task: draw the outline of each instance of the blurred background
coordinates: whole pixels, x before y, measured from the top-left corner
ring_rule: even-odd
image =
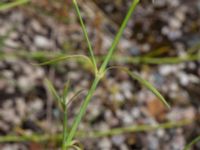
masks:
[[[79,126],[78,139],[86,150],[182,150],[184,146],[200,134],[200,32],[200,0],[154,0],[153,4],[151,0],[141,0],[128,25],[109,66],[125,66],[132,71],[136,71],[145,79],[151,82],[163,95],[172,106],[170,110],[163,105],[154,94],[124,73],[117,70],[110,70],[99,85],[83,119]],[[88,63],[80,60],[68,61],[41,66],[34,65],[59,56],[65,56],[71,54],[81,54],[88,55],[87,46],[73,6],[71,0],[32,0],[27,3],[3,10],[3,5],[15,0],[1,0],[0,5],[0,129],[0,150],[56,150],[60,148],[59,135],[62,131],[62,112],[45,84],[44,79],[48,78],[60,93],[68,79],[72,81],[69,97],[81,89],[88,90],[94,77]],[[131,0],[78,0],[82,15],[86,24],[93,47],[100,64],[108,49],[130,5]],[[69,106],[69,123],[72,123],[74,116],[78,111],[85,95],[85,91]],[[200,150],[200,141],[193,146],[193,150]]]

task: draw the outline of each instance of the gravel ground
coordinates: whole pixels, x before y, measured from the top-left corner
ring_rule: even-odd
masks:
[[[199,120],[200,108],[200,61],[192,61],[184,63],[155,65],[126,63],[120,61],[120,58],[126,56],[138,56],[153,55],[152,50],[160,49],[159,53],[154,55],[159,57],[174,56],[183,57],[194,50],[188,49],[200,43],[200,1],[178,0],[155,0],[154,4],[144,1],[138,6],[118,47],[117,55],[120,56],[118,60],[112,62],[110,65],[121,65],[126,66],[137,72],[144,78],[151,82],[159,90],[172,106],[170,110],[166,109],[162,103],[147,89],[132,79],[126,74],[117,70],[112,70],[108,72],[98,87],[87,110],[86,114],[79,128],[87,132],[98,130],[102,131],[112,129],[118,127],[124,127],[141,124],[155,125],[169,121],[173,121],[177,122],[186,119],[192,121],[189,125],[181,127],[144,132],[134,132],[98,138],[86,138],[80,139],[86,150],[182,150],[185,144],[189,142],[200,134],[200,124]],[[78,90],[83,89],[87,90],[90,86],[93,76],[90,68],[82,62],[67,61],[56,65],[39,66],[33,65],[39,61],[29,57],[35,52],[45,52],[48,54],[60,53],[73,54],[87,54],[87,47],[83,38],[82,33],[73,9],[68,6],[67,13],[61,14],[56,11],[62,6],[48,4],[42,1],[36,5],[37,0],[34,0],[32,5],[3,12],[0,13],[0,135],[15,135],[36,133],[40,134],[49,133],[55,134],[62,131],[62,127],[61,123],[62,113],[49,92],[44,82],[44,78],[49,78],[54,84],[57,90],[61,91],[68,79],[72,81],[72,85],[69,97]],[[115,2],[103,0],[93,1],[81,2],[81,7],[96,54],[100,56],[104,56],[112,41],[114,34],[127,10],[130,0],[120,0]],[[0,150],[25,150],[56,149],[56,144],[52,143],[40,144],[32,142],[25,142],[19,143],[9,142],[0,144]],[[69,123],[72,123],[74,115],[78,112],[82,99],[85,95],[85,91],[71,105],[69,109]],[[200,150],[200,142],[193,147],[193,150]],[[19,52],[27,55],[23,57],[17,57]],[[62,16],[68,20],[62,20]],[[56,16],[51,17],[52,13]],[[200,51],[197,47],[196,52]],[[47,5],[46,9],[43,5]]]

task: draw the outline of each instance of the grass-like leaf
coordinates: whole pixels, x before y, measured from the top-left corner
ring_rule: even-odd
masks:
[[[48,61],[42,63],[36,64],[32,64],[35,65],[40,65],[41,66],[51,64],[55,64],[62,61],[67,60],[73,59],[74,60],[78,59],[79,61],[81,59],[88,62],[89,65],[90,63],[92,70],[93,68],[93,72],[96,72],[96,68],[95,67],[91,61],[90,58],[84,55],[68,55],[64,56],[59,56]]]
[[[67,101],[66,106],[67,104],[67,106],[75,100],[84,90],[82,89],[78,91]]]
[[[1,11],[13,8],[14,7],[24,4],[30,1],[31,0],[15,0],[17,1],[6,3],[1,3],[0,1],[0,11]]]
[[[76,150],[83,150],[83,146],[80,144],[81,143],[76,140],[72,141],[70,145],[66,147],[68,148],[72,148]]]
[[[62,146],[62,150],[65,150],[66,149],[66,145],[65,142],[67,137],[68,131],[68,125],[67,121],[68,123],[67,117],[68,119],[67,106],[67,100],[68,102],[67,98],[70,88],[70,80],[68,80],[68,81],[64,88],[62,95],[61,103],[63,111],[64,111],[63,118],[63,133]]]
[[[193,54],[187,54],[187,56],[185,57],[181,57],[177,56],[173,57],[162,57],[142,56],[123,56],[116,54],[112,56],[111,62],[119,62],[135,64],[148,64],[146,65],[152,64],[156,65],[165,64],[176,64],[188,62],[192,61],[196,61],[200,60],[200,53],[197,52]],[[24,50],[20,50],[20,51],[9,53],[3,52],[5,51],[0,51],[0,60],[4,60],[8,58],[21,59],[25,59],[32,60],[40,62],[46,62],[52,58],[56,58],[65,56],[66,54],[62,52],[55,52],[49,53],[49,51],[43,51],[29,52]],[[87,65],[91,66],[91,60],[90,62],[81,60],[81,59],[78,58],[74,60],[77,62],[81,62],[81,65]],[[5,37],[0,37],[0,47],[1,49],[4,45],[4,40],[7,38]],[[97,63],[103,60],[106,57],[100,56],[98,56],[96,57]],[[198,51],[198,48],[196,48],[195,51]]]
[[[47,79],[45,79],[45,82],[48,88],[53,95],[56,99],[57,101],[61,106],[63,110],[63,131],[62,146],[62,150],[66,150],[67,146],[66,140],[68,131],[67,126],[68,128],[67,120],[68,116],[67,115],[67,107],[76,97],[80,95],[83,90],[80,90],[76,92],[74,96],[73,96],[69,99],[67,98],[70,88],[69,90],[70,85],[70,81],[69,79],[65,86],[63,91],[62,96],[59,96],[59,95],[56,91],[52,83]],[[74,145],[70,145],[70,147],[78,150],[81,150],[78,146],[73,144]]]
[[[100,68],[100,72],[104,72],[105,71],[107,66],[111,59],[118,44],[121,38],[127,24],[130,19],[132,14],[134,11],[140,0],[133,0],[127,14],[124,19],[121,26],[120,27],[119,31],[118,31],[116,36],[115,37],[115,38],[112,43],[111,47],[109,49],[108,53],[105,58]]]
[[[79,18],[80,23],[82,28],[82,30],[84,34],[84,36],[86,40],[88,46],[91,59],[92,62],[95,68],[95,70],[97,70],[97,66],[95,58],[92,47],[92,45],[89,39],[88,33],[82,18],[78,4],[76,0],[73,0],[73,3],[75,7],[75,9]]]
[[[53,95],[60,104],[61,98],[55,89],[51,81],[47,79],[45,79],[45,84],[46,82],[47,87],[49,90]]]
[[[82,59],[86,61],[88,61],[88,63],[90,63],[93,67],[93,65],[90,59],[88,59],[90,58],[84,55],[67,55],[65,56],[59,56],[48,61],[38,64],[35,65],[45,65],[57,63],[68,59]]]
[[[116,67],[111,67],[106,70],[115,69],[115,68],[123,71],[124,71],[130,75],[130,77],[131,77],[136,80],[141,84],[147,88],[158,97],[165,106],[170,109],[170,105],[169,104],[165,99],[160,93],[151,83],[144,79],[140,77],[141,76],[136,73],[132,72],[126,68],[125,67],[115,66]]]
[[[200,135],[197,137],[189,143],[189,144],[185,146],[184,150],[190,150],[194,144],[195,144],[200,141]]]
[[[70,148],[71,150],[71,148],[75,150],[84,150],[79,147],[75,145],[70,145],[66,147],[69,149]]]
[[[63,90],[62,97],[63,101],[62,99],[62,102],[65,106],[67,103],[67,98],[70,88],[69,90],[70,85],[70,81],[69,79],[65,86]]]
[[[165,103],[165,107],[166,105],[170,110],[170,105],[168,103],[165,99],[160,93],[151,83],[146,80],[145,80],[135,73],[133,72],[127,71],[127,72],[130,76],[138,81],[144,86],[147,88],[153,93],[161,100],[164,105]]]
[[[141,124],[124,127],[119,127],[111,129],[100,131],[98,131],[94,130],[89,132],[87,131],[82,130],[77,131],[76,136],[77,138],[85,140],[91,139],[95,139],[99,140],[96,138],[110,137],[123,134],[130,133],[147,132],[154,131],[160,129],[170,129],[184,127],[192,124],[193,122],[193,120],[179,120],[175,121],[172,121],[166,122],[159,124],[155,124],[151,125],[147,124]],[[39,143],[44,142],[48,143],[62,140],[62,135],[60,134],[54,134],[54,136],[51,135],[53,134],[39,134],[33,133],[29,135],[30,134],[21,133],[23,134],[17,135],[10,134],[0,136],[0,143],[21,142],[34,142]]]
[[[63,117],[63,136],[62,140],[63,138],[62,145],[62,150],[65,150],[66,148],[65,139],[66,141],[67,135],[67,126],[68,128],[67,120],[68,116],[67,115],[67,109],[66,100],[67,102],[66,98],[69,92],[69,85],[70,87],[69,81],[66,85],[63,91],[63,93],[62,97],[59,96],[54,87],[52,83],[47,79],[45,79],[45,83],[46,82],[48,88],[55,97],[58,103],[59,104],[60,104],[63,110],[63,114],[64,112]]]

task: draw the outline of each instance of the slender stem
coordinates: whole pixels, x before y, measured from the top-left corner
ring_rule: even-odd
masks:
[[[66,141],[66,145],[69,145],[72,140],[74,137],[76,133],[76,131],[81,120],[86,111],[88,105],[92,97],[94,92],[95,92],[97,86],[100,80],[100,78],[96,77],[95,78],[89,91],[88,92],[88,93],[81,107],[81,108],[74,121],[71,129],[68,136]]]
[[[64,110],[63,121],[63,136],[62,141],[63,139],[62,144],[62,150],[66,150],[66,142],[65,142],[67,138],[67,108],[68,107],[64,106]]]
[[[121,37],[128,22],[138,3],[139,3],[139,0],[133,0],[133,1],[125,18],[115,38],[111,46],[105,59],[103,62],[103,63],[100,68],[100,72],[104,72],[108,64],[111,59],[111,57],[112,57],[117,45],[119,42]]]
[[[153,131],[159,129],[168,129],[186,126],[191,124],[194,123],[194,120],[182,120],[178,121],[171,121],[160,124],[154,125],[142,124],[138,125],[130,126],[119,128],[114,128],[109,130],[101,131],[92,131],[88,132],[82,131],[77,131],[76,136],[77,137],[82,139],[95,138],[100,138],[109,136],[113,136],[127,133],[134,132],[142,132]],[[38,143],[39,142],[44,142],[48,141],[49,142],[53,142],[60,141],[62,138],[61,134],[55,134],[54,136],[47,134],[33,134],[29,135],[23,134],[21,135],[10,135],[0,136],[0,143],[13,142],[30,142],[30,141]],[[199,137],[194,140],[195,143],[199,138]]]
[[[97,69],[96,60],[95,59],[91,43],[89,39],[88,33],[83,21],[82,17],[81,16],[79,8],[76,0],[73,0],[73,3],[76,10],[77,14],[79,18],[80,23],[82,28],[82,30],[84,34],[85,39],[86,39],[90,54],[91,58],[91,60],[95,68],[96,71]]]
[[[76,117],[72,125],[72,127],[67,138],[66,145],[69,145],[73,139],[75,135],[79,124],[82,118],[86,111],[88,105],[98,84],[101,79],[102,75],[106,68],[114,52],[114,50],[116,47],[125,28],[129,19],[130,19],[131,15],[135,9],[136,5],[138,4],[139,0],[133,0],[133,1],[129,10],[120,28],[118,33],[115,38],[113,43],[101,67],[99,72],[97,73],[90,89],[81,107],[79,112]],[[77,3],[75,2],[77,1],[73,0],[74,3]],[[80,17],[81,19],[81,16]]]
[[[110,130],[101,131],[91,132],[87,134],[88,138],[97,138],[111,136],[119,135],[121,134],[135,132],[153,131],[159,129],[168,129],[172,128],[181,127],[192,123],[192,121],[190,120],[182,120],[180,121],[170,121],[165,123],[154,125],[145,125],[147,124],[135,125],[126,127],[110,129]]]
[[[30,1],[31,0],[17,0],[19,1],[12,2],[5,4],[0,4],[0,11],[5,10],[18,6],[26,3]]]
[[[184,150],[190,150],[194,144],[195,144],[200,141],[200,135],[197,137],[189,143],[189,144],[185,146]]]
[[[200,59],[200,55],[199,57],[197,52],[196,54],[188,54],[187,57],[181,57],[177,56],[173,57],[159,57],[141,56],[127,56],[113,55],[113,58],[112,56],[111,61],[116,62],[130,63],[137,64],[156,64],[154,65],[161,64],[176,64],[183,63],[191,61],[196,61]],[[54,52],[51,53],[43,51],[44,52],[31,52],[22,51],[18,52],[9,54],[2,52],[0,52],[0,60],[4,60],[8,58],[21,59],[21,58],[34,60],[42,62],[41,61],[52,59],[50,58],[54,57],[52,58],[58,58],[65,55],[64,53],[60,53]],[[81,62],[82,65],[87,64],[89,64],[89,66],[92,62],[84,58],[82,59],[86,61],[82,61],[81,56],[79,59],[78,57],[80,56],[76,55],[73,55],[77,57],[76,61],[79,62]],[[95,58],[97,58],[97,62],[99,62],[105,58],[106,57],[101,57],[99,56]],[[65,56],[66,58],[68,57],[66,56]],[[53,62],[52,64],[54,64]],[[50,63],[49,65],[51,65]]]

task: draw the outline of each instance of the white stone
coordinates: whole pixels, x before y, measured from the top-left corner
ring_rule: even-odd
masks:
[[[50,40],[45,37],[40,35],[36,35],[34,38],[34,42],[36,46],[37,44],[37,47],[42,48],[51,48],[52,44]]]
[[[176,18],[171,18],[169,21],[170,28],[171,27],[177,29],[179,29],[181,26],[182,25],[180,21]]]
[[[172,73],[174,73],[175,70],[176,72],[176,68],[173,67],[175,66],[169,65],[161,65],[159,68],[159,73],[162,75],[166,76]]]
[[[31,83],[29,78],[25,76],[22,76],[18,78],[20,79],[17,80],[17,84],[21,90],[21,91],[26,93],[28,91],[32,88],[32,81]]]
[[[98,145],[101,150],[110,150],[112,146],[110,140],[107,138],[103,138],[103,139],[99,141]]]
[[[189,84],[190,81],[188,75],[187,74],[183,72],[179,72],[178,75],[179,80],[181,84],[181,85],[185,86]]]

